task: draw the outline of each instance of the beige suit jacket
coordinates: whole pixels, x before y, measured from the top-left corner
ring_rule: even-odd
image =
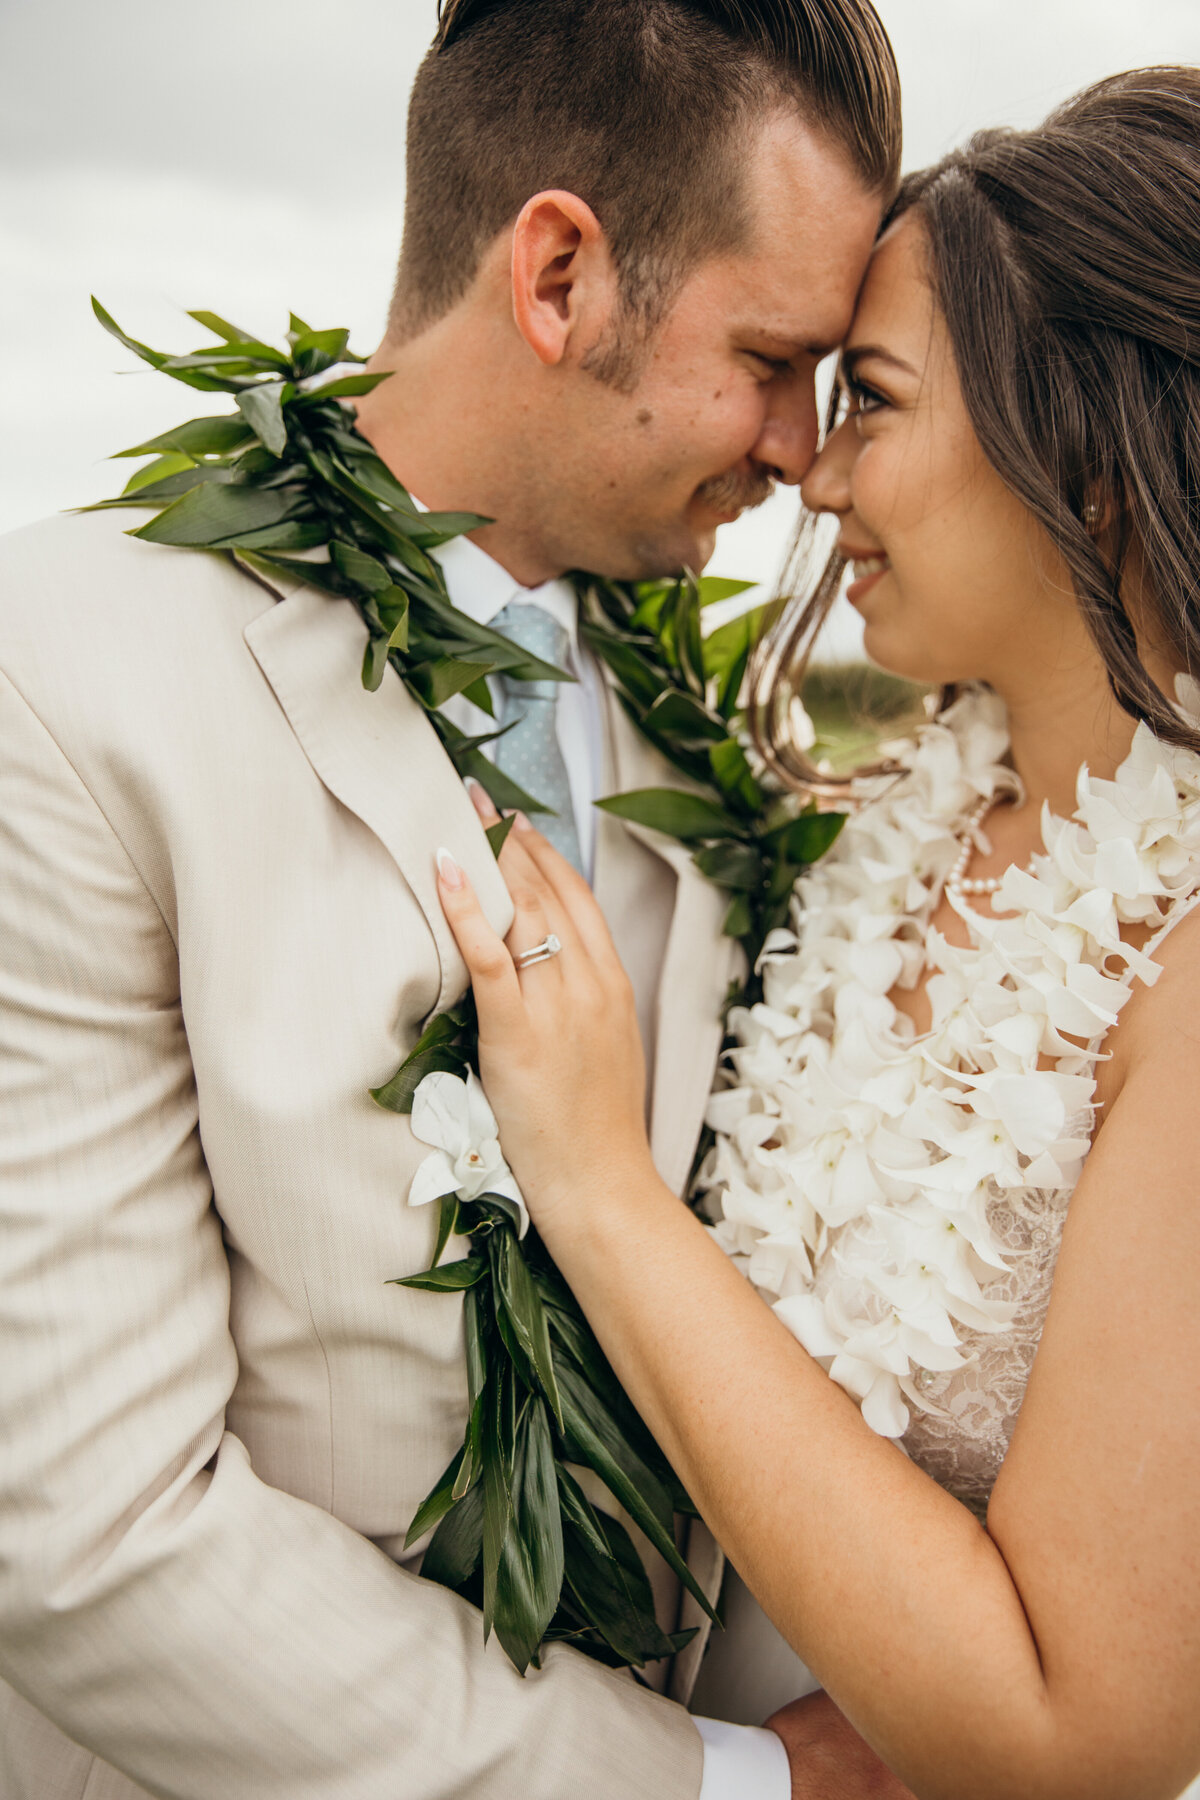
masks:
[[[366,1093],[391,1073],[427,1015],[461,993],[465,973],[435,897],[433,850],[444,843],[466,868],[498,928],[510,905],[474,812],[424,716],[390,671],[375,696],[359,685],[363,630],[352,608],[302,585],[275,594],[221,558],[130,543],[126,515],[104,514],[37,525],[0,543],[0,1796],[22,1800],[448,1800],[453,1797],[695,1800],[701,1743],[682,1709],[562,1647],[523,1681],[481,1636],[478,1612],[415,1574],[402,1545],[409,1518],[461,1439],[466,1399],[459,1310],[452,1300],[383,1285],[427,1264],[433,1220],[404,1201],[423,1147]],[[596,885],[638,989],[654,1074],[653,1145],[666,1179],[684,1181],[717,1049],[717,1010],[731,967],[716,896],[681,851],[603,819]],[[613,707],[609,777],[616,788],[665,778]]]

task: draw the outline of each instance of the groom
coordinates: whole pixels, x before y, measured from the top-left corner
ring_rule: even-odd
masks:
[[[403,1539],[414,1509],[460,1441],[466,1403],[460,1319],[446,1299],[382,1285],[428,1262],[431,1222],[403,1202],[424,1147],[366,1097],[465,979],[433,889],[435,849],[450,848],[503,928],[512,910],[471,805],[421,712],[390,670],[376,695],[361,688],[362,624],[349,606],[299,582],[265,586],[224,560],[133,542],[106,513],[31,527],[0,548],[0,1602],[0,1792],[5,1800],[518,1800],[716,1800],[902,1792],[827,1703],[779,1718],[774,1734],[694,1723],[681,1706],[560,1646],[521,1681],[466,1602],[421,1578]],[[594,880],[638,989],[649,1054],[654,1151],[673,1184],[685,1181],[712,1071],[729,956],[718,899],[681,851],[592,811],[597,795],[670,779],[627,722],[577,638],[568,568],[630,578],[704,566],[719,525],[807,470],[817,440],[813,370],[842,334],[898,161],[898,94],[890,49],[867,0],[456,0],[412,95],[405,241],[387,335],[371,366],[395,371],[360,407],[359,426],[424,506],[478,511],[497,521],[440,553],[454,603],[576,673],[546,725],[518,690],[494,696],[517,726],[501,744],[558,801],[560,842]],[[685,1701],[695,1665],[684,1656],[670,1686]]]

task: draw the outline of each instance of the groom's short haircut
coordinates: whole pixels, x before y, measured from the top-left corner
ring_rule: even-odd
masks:
[[[899,180],[900,86],[891,45],[870,0],[443,0],[437,37],[417,76],[409,109],[407,217],[388,334],[397,343],[418,333],[449,311],[473,283],[485,250],[535,192],[557,187],[586,200],[606,232],[620,282],[622,325],[594,373],[616,381],[629,373],[629,340],[644,342],[662,319],[682,278],[706,257],[738,249],[746,239],[750,212],[743,174],[754,123],[787,106],[843,152],[868,189],[890,202]]]

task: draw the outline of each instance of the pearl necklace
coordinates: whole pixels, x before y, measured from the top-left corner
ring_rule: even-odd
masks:
[[[997,803],[996,796],[985,796],[974,807],[962,831],[955,836],[960,847],[959,853],[945,880],[944,891],[958,900],[968,896],[992,895],[998,892],[1002,884],[1002,877],[966,878],[966,871],[976,848],[974,834]]]

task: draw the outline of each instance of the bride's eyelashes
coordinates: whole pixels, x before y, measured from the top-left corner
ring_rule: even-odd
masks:
[[[887,408],[892,404],[886,396],[858,377],[843,377],[843,384],[848,402],[847,410],[849,415],[859,417],[867,416],[882,409]]]

